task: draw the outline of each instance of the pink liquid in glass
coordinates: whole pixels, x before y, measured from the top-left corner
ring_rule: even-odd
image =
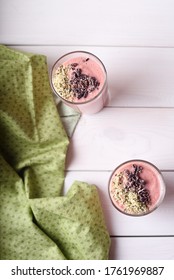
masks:
[[[162,176],[160,172],[154,165],[149,162],[142,160],[132,160],[124,163],[117,167],[112,174],[109,183],[109,192],[111,200],[114,206],[120,211],[125,214],[135,216],[139,216],[144,215],[150,213],[158,207],[162,201],[164,197],[165,193],[165,185]]]
[[[108,94],[107,77],[106,70],[102,62],[97,57],[90,53],[81,51],[75,51],[67,54],[60,58],[54,65],[52,69],[51,77],[51,81],[52,87],[55,93],[64,103],[73,108],[79,112],[89,114],[93,114],[99,112],[103,108],[106,103],[108,98]]]

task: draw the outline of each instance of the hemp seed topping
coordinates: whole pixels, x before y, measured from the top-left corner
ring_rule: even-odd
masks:
[[[62,97],[71,101],[73,101],[73,97],[71,93],[71,87],[69,83],[68,74],[69,68],[65,66],[61,65],[60,65],[58,69],[57,69],[54,77],[53,78],[53,84],[55,88],[60,95]]]

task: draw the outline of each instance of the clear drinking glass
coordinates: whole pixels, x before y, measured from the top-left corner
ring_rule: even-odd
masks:
[[[51,73],[51,85],[54,92],[63,102],[77,111],[81,113],[89,114],[93,114],[99,112],[105,105],[108,99],[108,94],[107,73],[105,67],[101,60],[93,54],[85,51],[75,51],[66,54],[59,58],[55,63],[52,68]],[[74,66],[76,74],[72,74],[73,70],[70,71],[73,76],[78,74],[77,69],[80,68],[82,72],[80,76],[81,80],[77,78],[75,82],[79,85],[79,81],[82,83],[83,78],[87,77],[86,82],[88,85],[92,82],[97,80],[96,77],[98,76],[99,84],[98,88],[94,91],[89,92],[87,97],[77,98],[73,97],[73,100],[69,99],[63,91],[61,87],[61,91],[59,86],[57,86],[56,80],[58,76],[58,70],[63,64],[66,68],[67,65],[74,65],[77,64],[79,65],[75,67]],[[66,91],[70,89],[71,83],[73,79],[67,75],[69,79],[69,85],[66,90]],[[81,61],[83,60],[83,65],[79,63],[79,58],[82,58]],[[66,72],[63,67],[61,74]],[[64,84],[68,80],[63,80]],[[84,67],[84,71],[80,66]],[[85,89],[87,92],[89,89]],[[92,88],[90,86],[90,91]],[[60,80],[60,74],[59,77]],[[60,85],[60,83],[57,84]]]
[[[148,214],[157,209],[164,199],[165,193],[166,188],[164,180],[161,173],[157,167],[151,163],[144,160],[136,159],[127,161],[119,165],[113,172],[110,178],[109,183],[109,195],[113,205],[116,209],[125,214],[132,216],[140,216]]]

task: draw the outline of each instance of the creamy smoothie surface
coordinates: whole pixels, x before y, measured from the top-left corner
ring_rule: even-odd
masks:
[[[135,215],[140,215],[145,214],[155,209],[159,202],[164,192],[164,185],[163,180],[160,173],[154,166],[147,162],[143,161],[131,161],[122,165],[116,169],[111,178],[109,186],[109,190],[111,199],[114,205],[120,210],[128,214]]]
[[[97,96],[103,87],[105,82],[105,75],[102,68],[97,62],[92,59],[88,57],[77,57],[68,60],[59,66],[55,71],[53,77],[53,84],[56,90],[62,98],[68,101],[76,103],[82,103],[90,100]]]

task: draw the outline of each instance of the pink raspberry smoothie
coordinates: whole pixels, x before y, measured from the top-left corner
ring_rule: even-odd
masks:
[[[115,169],[115,170],[111,176],[109,184],[109,192],[111,200],[113,204],[117,209],[126,214],[134,216],[138,216],[147,214],[151,212],[157,208],[162,201],[164,197],[165,193],[165,185],[162,176],[160,172],[154,165],[149,162],[142,160],[132,160],[124,163]]]
[[[95,56],[87,52],[73,52],[64,56],[57,61],[53,67],[52,74],[52,86],[55,93],[68,105],[82,113],[92,114],[97,112],[101,110],[104,106],[107,100],[107,82],[106,71],[104,66],[100,60]]]

